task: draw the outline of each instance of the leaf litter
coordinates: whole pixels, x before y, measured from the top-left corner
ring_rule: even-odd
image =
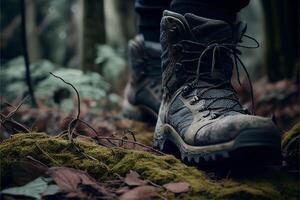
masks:
[[[131,169],[124,178],[118,175],[117,178],[100,183],[83,171],[71,168],[63,167],[53,167],[49,168],[44,164],[37,160],[31,157],[30,160],[34,162],[25,161],[15,162],[13,166],[19,172],[15,174],[14,183],[19,185],[26,184],[22,186],[9,188],[2,191],[1,195],[21,195],[40,199],[44,196],[48,195],[63,194],[64,199],[78,198],[83,199],[87,198],[90,199],[114,199],[120,195],[120,199],[151,199],[152,197],[159,196],[157,192],[164,188],[149,181],[141,179],[140,175]],[[81,119],[81,108],[79,92],[72,84],[57,76],[51,73],[54,77],[59,79],[73,88],[76,93],[77,99],[77,113],[75,118],[68,116],[63,118],[59,124],[60,128],[66,128],[58,137],[62,137],[67,136],[73,146],[86,157],[92,157],[84,154],[74,141],[74,138],[78,138],[92,141],[100,145],[111,148],[119,147],[127,149],[131,149],[150,152],[157,155],[164,155],[164,154],[144,144],[137,142],[135,133],[127,127],[120,132],[116,134],[116,132],[111,133],[112,128],[103,123],[99,125],[101,131],[96,130],[93,126]],[[2,128],[8,129],[7,122],[11,123],[13,128],[9,130],[14,134],[20,132],[30,132],[30,130],[21,124],[13,120],[12,118],[22,106],[25,99],[16,106],[10,105],[14,110],[6,111],[7,115],[1,114],[1,120]],[[37,143],[36,147],[46,154]],[[176,189],[176,193],[180,193],[180,189]],[[43,105],[44,111],[49,111]],[[45,175],[51,178],[44,178]],[[118,124],[124,124],[122,121]],[[129,125],[126,121],[125,124]]]

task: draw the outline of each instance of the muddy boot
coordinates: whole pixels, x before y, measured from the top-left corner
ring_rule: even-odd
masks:
[[[123,115],[128,118],[142,121],[146,121],[155,123],[157,119],[157,114],[160,106],[161,100],[162,91],[161,82],[161,46],[159,43],[144,41],[143,36],[139,35],[129,42],[129,57],[130,73],[131,77],[126,87],[125,92],[123,106]]]
[[[230,24],[223,21],[203,18],[189,13],[183,16],[169,11],[165,11],[161,24],[162,65],[163,71],[162,77],[163,98],[158,117],[154,138],[154,147],[164,150],[169,149],[175,145],[180,152],[182,160],[199,163],[222,161],[229,159],[236,161],[240,159],[252,162],[277,163],[280,159],[280,133],[271,119],[252,115],[240,105],[235,89],[231,85],[233,65],[240,61],[238,55],[240,51],[235,47],[243,47],[239,43],[244,35],[247,25],[241,22]]]

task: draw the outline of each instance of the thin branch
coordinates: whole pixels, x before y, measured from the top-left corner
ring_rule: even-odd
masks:
[[[58,166],[61,166],[59,162],[58,164],[58,161],[57,161],[51,157],[48,153],[39,146],[37,142],[35,144],[38,149],[47,157],[49,157],[47,158],[51,160],[51,162],[52,162]]]
[[[4,116],[1,112],[0,114],[0,123],[7,131],[12,130],[15,134],[15,132],[17,133],[21,132],[25,133],[29,133],[31,131],[23,125],[19,123],[12,119],[7,119],[6,116]]]
[[[39,164],[46,168],[48,168],[50,167],[40,161],[36,159],[31,156],[26,156],[26,158]]]
[[[76,119],[74,119],[70,122],[68,126],[69,139],[72,143],[73,141],[73,134],[77,126],[77,123],[80,117],[80,96],[78,91],[75,87],[74,85],[69,82],[66,81],[62,78],[56,75],[51,72],[50,73],[51,75],[58,79],[59,79],[66,84],[72,87],[76,93],[77,97],[77,114]]]
[[[104,137],[99,137],[98,135],[97,139],[100,140],[98,139],[102,140],[101,139],[109,140],[113,140],[125,142],[135,144],[150,150],[159,154],[160,155],[165,155],[164,153],[157,150],[153,148],[138,142],[127,140],[122,139],[120,138]]]
[[[124,130],[125,135],[126,134],[129,133],[131,135],[135,142],[137,141],[133,131],[132,131],[128,129]]]
[[[97,135],[98,135],[98,133],[91,125],[84,121],[80,119],[78,119],[79,121],[85,125],[90,129]]]
[[[74,85],[69,82],[66,81],[62,78],[56,75],[51,72],[49,73],[56,78],[61,80],[62,81],[66,84],[72,87],[76,93],[77,97],[77,108],[78,106],[77,110],[78,112],[76,118],[79,119],[80,115],[80,96],[78,91],[75,87]]]
[[[90,155],[85,153],[84,150],[85,149],[83,149],[79,146],[78,146],[74,143],[72,143],[75,148],[78,152],[82,154],[87,158],[95,161],[99,161],[99,160]]]
[[[27,95],[26,97],[22,99],[20,103],[19,103],[17,107],[12,106],[15,108],[15,109],[9,113],[6,117],[8,119],[12,117],[19,109],[23,104],[28,97]]]
[[[80,119],[80,96],[78,91],[73,84],[70,83],[66,81],[62,78],[50,72],[50,74],[56,78],[60,79],[62,81],[66,84],[72,87],[76,93],[77,97],[77,102],[78,100],[77,107],[77,116],[69,123],[68,128],[68,132],[69,140],[70,140],[72,144],[74,144],[76,149],[79,150],[73,140],[73,134],[76,129],[76,127],[78,123],[78,121],[83,123],[97,134],[96,138],[91,138],[98,140],[98,142],[102,139],[106,140],[115,146],[117,146],[112,142],[113,140],[122,142],[123,145],[124,141],[126,143],[131,143],[135,145],[138,145],[152,151],[153,152],[155,152],[160,155],[165,155],[165,154],[153,148],[143,144],[136,142],[136,139],[134,135],[131,131],[127,130],[127,133],[130,133],[135,141],[126,140],[124,139],[109,137],[100,137],[98,136],[98,132],[90,125],[86,122]],[[94,159],[92,156],[91,159]]]
[[[28,96],[25,97],[25,98],[21,100],[17,107],[16,107],[12,105],[7,103],[7,105],[8,105],[14,108],[15,109],[8,114],[6,116],[1,113],[0,114],[0,122],[1,124],[7,131],[12,130],[14,132],[25,132],[29,133],[31,131],[28,128],[12,119],[11,119],[13,116],[19,109],[23,104],[25,100],[26,100]]]

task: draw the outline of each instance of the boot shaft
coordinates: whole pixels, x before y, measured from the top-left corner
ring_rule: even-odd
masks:
[[[155,78],[153,79],[161,79],[161,45],[158,43],[153,42],[145,41],[142,35],[137,35],[134,39],[130,40],[128,46],[128,64],[129,64],[132,77],[130,78],[134,79],[134,81],[138,83],[143,80],[146,76],[151,76]]]
[[[163,74],[162,79],[162,83],[166,94],[171,94],[177,89],[187,82],[191,82],[191,79],[196,79],[198,75],[207,73],[208,79],[214,81],[223,80],[230,80],[232,75],[233,61],[231,54],[233,51],[237,51],[235,47],[240,40],[246,29],[246,24],[241,22],[230,24],[224,21],[208,19],[188,13],[183,16],[179,14],[168,11],[165,11],[161,23],[162,66]],[[205,75],[201,77],[205,79]]]

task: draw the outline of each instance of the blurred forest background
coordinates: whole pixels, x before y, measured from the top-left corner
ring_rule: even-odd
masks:
[[[8,104],[17,105],[28,93],[28,81],[30,75],[35,101],[26,100],[24,108],[20,110],[19,120],[26,124],[34,122],[36,131],[46,131],[53,133],[58,130],[50,126],[50,120],[54,122],[65,117],[74,112],[76,102],[73,96],[73,90],[48,74],[51,72],[62,77],[73,84],[79,91],[82,103],[82,115],[88,114],[87,119],[109,115],[116,117],[122,101],[122,92],[128,76],[127,55],[127,43],[137,32],[136,24],[138,19],[135,14],[132,0],[38,0],[1,0],[0,30],[1,34],[0,52],[1,60],[1,110],[12,109]],[[285,130],[289,128],[298,121],[300,112],[299,97],[299,1],[295,0],[286,1],[278,0],[252,0],[249,6],[240,13],[240,18],[248,23],[248,34],[257,39],[261,45],[260,49],[250,50],[243,50],[243,60],[254,82],[254,91],[256,103],[256,113],[265,116],[275,115],[281,128]],[[237,85],[237,90],[242,96],[242,100],[247,107],[249,103],[249,85],[245,82],[242,87]],[[30,64],[30,73],[26,72],[24,56],[27,52]],[[54,114],[53,109],[62,113],[58,116]],[[23,41],[26,37],[27,45]]]

